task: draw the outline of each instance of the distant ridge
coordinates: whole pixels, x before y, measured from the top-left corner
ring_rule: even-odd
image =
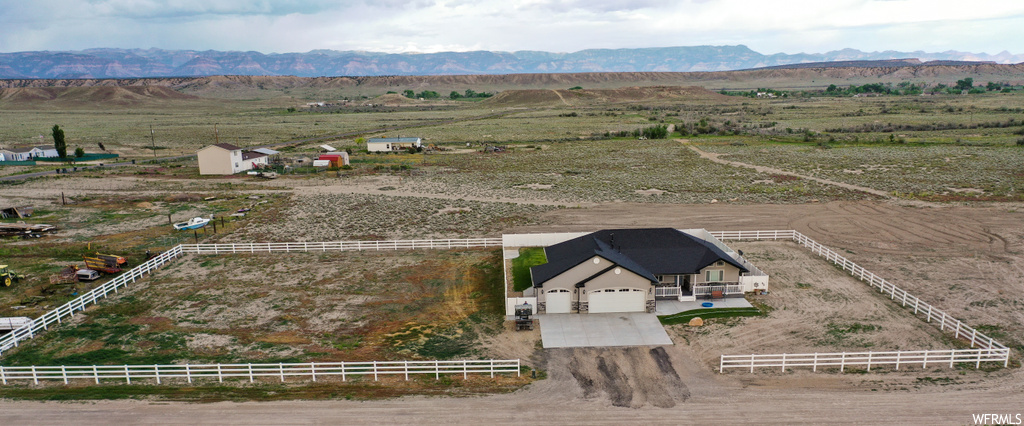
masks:
[[[994,61],[967,61],[945,60],[935,60],[923,62],[915,58],[906,58],[905,59],[877,60],[841,61],[790,64],[756,68],[754,69],[790,69],[813,68],[874,68],[897,67],[920,66],[962,66],[985,65],[993,65],[998,64]]]
[[[218,75],[315,77],[337,76],[489,75],[607,72],[708,72],[783,67],[887,66],[869,61],[904,63],[914,60],[924,65],[997,63],[1008,64],[1024,62],[1024,56],[1003,52],[994,55],[951,51],[936,53],[922,52],[864,52],[852,49],[810,54],[761,54],[742,45],[730,46],[698,46],[619,49],[592,49],[569,53],[533,51],[501,52],[488,51],[390,54],[370,52],[316,50],[305,53],[278,53],[143,49],[95,49],[60,52],[47,51],[0,53],[0,79],[102,79],[211,76]]]

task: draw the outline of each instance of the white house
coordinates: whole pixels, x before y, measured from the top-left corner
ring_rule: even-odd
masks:
[[[419,148],[422,146],[421,142],[421,138],[415,137],[400,137],[398,138],[370,138],[367,142],[367,148],[368,152],[395,152],[402,151],[408,148]]]
[[[230,144],[220,143],[200,149],[197,154],[201,175],[229,175],[252,169],[259,166],[268,164],[268,155],[255,152],[243,152],[241,148]]]
[[[53,158],[59,156],[55,147],[43,145],[45,146],[40,146],[16,147],[4,150],[0,150],[0,161],[29,161],[35,158]]]

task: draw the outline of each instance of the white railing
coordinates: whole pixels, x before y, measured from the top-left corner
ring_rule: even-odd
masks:
[[[226,378],[242,378],[254,382],[257,377],[272,377],[284,382],[287,376],[315,381],[319,378],[337,376],[345,381],[352,376],[373,376],[374,380],[385,375],[402,375],[408,381],[410,375],[422,374],[435,375],[435,379],[442,375],[461,374],[465,380],[471,374],[488,374],[493,378],[495,374],[512,373],[520,376],[520,360],[394,361],[243,364],[132,365],[54,366],[0,367],[0,381],[5,385],[12,381],[32,381],[36,384],[43,380],[59,380],[66,384],[73,380],[89,380],[98,385],[102,379],[124,380],[128,385],[134,380],[155,379],[155,384],[163,384],[165,380],[184,379],[188,384],[197,379],[216,379],[221,383]]]
[[[945,349],[935,350],[876,352],[855,352],[800,354],[763,354],[741,355],[720,355],[720,374],[727,368],[744,368],[753,372],[755,368],[780,367],[783,372],[788,368],[801,367],[812,367],[812,371],[817,371],[818,367],[838,367],[841,373],[848,367],[859,366],[866,366],[869,372],[873,366],[894,366],[897,371],[901,366],[912,366],[919,365],[923,370],[930,365],[954,367],[956,363],[973,363],[975,368],[980,368],[982,362],[1002,362],[1004,367],[1008,366],[1009,349]]]
[[[971,348],[980,348],[961,351],[980,351],[978,357],[987,357],[979,361],[1004,361],[1004,366],[1008,365],[1010,352],[1008,348],[986,335],[971,327],[882,278],[858,265],[831,249],[794,230],[775,230],[773,231],[725,231],[711,232],[716,238],[738,240],[742,239],[763,240],[790,239],[808,248],[813,253],[823,257],[872,287],[877,287],[880,293],[888,294],[891,300],[909,309],[913,309],[914,314],[921,316],[928,322],[937,322],[940,330],[953,334],[954,339],[963,339],[971,343]],[[904,354],[914,354],[922,351],[899,351]],[[943,351],[927,351],[931,354]],[[723,355],[723,357],[733,357],[733,355]],[[748,355],[739,355],[739,357],[748,357]],[[769,357],[778,355],[764,355]],[[948,355],[954,357],[960,355]],[[988,359],[994,357],[998,359]]]
[[[471,239],[402,240],[376,241],[298,242],[260,243],[210,244],[181,244],[183,253],[203,254],[280,252],[343,251],[397,250],[404,249],[446,249],[488,247],[497,247],[502,245],[502,238],[475,238]]]
[[[744,294],[743,285],[736,283],[730,283],[726,284],[713,284],[709,285],[697,284],[693,285],[693,294],[696,296],[706,296],[711,295],[713,291],[722,291],[724,295]]]
[[[678,286],[657,286],[653,288],[655,292],[655,297],[678,297],[681,293],[681,288]]]
[[[33,320],[28,324],[14,330],[0,338],[0,354],[14,347],[18,347],[20,341],[33,338],[43,330],[47,330],[49,326],[61,323],[64,318],[73,316],[98,300],[105,297],[112,292],[117,293],[119,289],[141,278],[146,274],[158,268],[182,254],[181,246],[179,245],[156,256],[142,264],[123,273],[100,286],[95,288],[73,300]]]

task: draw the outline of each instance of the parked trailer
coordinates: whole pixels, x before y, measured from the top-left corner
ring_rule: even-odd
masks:
[[[98,255],[94,257],[86,256],[83,257],[86,265],[86,269],[90,269],[110,274],[118,273],[122,271],[121,265],[127,262],[119,263],[118,259],[124,260],[122,258],[118,258],[114,256]]]

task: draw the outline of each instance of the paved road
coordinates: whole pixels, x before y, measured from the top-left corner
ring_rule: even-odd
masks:
[[[386,127],[342,133],[324,136],[301,139],[269,144],[247,147],[245,149],[273,148],[313,142],[323,141],[356,136],[364,134],[440,125],[490,118],[525,111],[523,110],[506,110],[482,115],[463,118],[446,120],[436,120],[404,125]],[[54,170],[0,177],[0,181],[14,181],[59,174]],[[128,161],[106,163],[78,167],[78,171],[91,170],[91,169],[120,167],[136,164]],[[138,163],[145,163],[192,158],[196,155],[181,155],[141,160],[137,160]],[[69,166],[69,173],[73,174],[72,170]]]

